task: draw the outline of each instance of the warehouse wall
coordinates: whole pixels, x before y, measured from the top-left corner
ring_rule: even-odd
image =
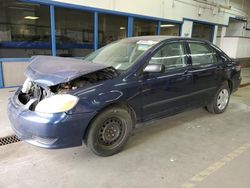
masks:
[[[245,28],[247,23],[246,22],[242,22],[235,20],[230,20],[229,24],[226,31],[226,36],[247,36],[247,34]]]
[[[246,30],[245,36],[248,37],[250,37],[250,30]]]
[[[250,38],[248,37],[225,37],[221,38],[217,38],[217,44],[229,57],[238,59],[243,66],[248,67],[250,66]],[[220,41],[223,40],[223,42]]]
[[[238,45],[238,47],[236,55],[237,58],[249,58],[250,54],[250,38],[239,38]]]
[[[223,25],[229,25],[229,18],[245,18],[249,17],[250,9],[250,1],[242,0],[207,0],[206,3],[199,3],[204,0],[156,0],[152,1],[144,0],[133,0],[133,3],[130,3],[126,0],[107,0],[103,1],[81,0],[56,0],[56,2],[60,2],[90,7],[123,12],[148,16],[173,20],[178,21],[184,21],[182,26],[181,35],[182,36],[192,37],[192,32],[193,22],[184,19],[186,18],[193,20],[204,21],[202,22]],[[237,25],[238,31],[234,30],[234,26],[230,26],[227,31],[229,36],[249,36],[249,32],[246,32],[244,27],[242,24],[239,28]],[[216,32],[213,38],[213,42],[216,42]],[[215,31],[217,32],[217,27],[215,27]],[[211,5],[215,2],[215,6]],[[231,8],[227,8],[230,4]]]
[[[17,62],[13,61],[14,62],[8,61],[10,62],[3,62],[2,65],[2,69],[4,81],[4,86],[6,87],[22,85],[26,77],[24,73],[29,63],[30,62],[25,61],[21,61]]]
[[[79,5],[111,10],[131,13],[157,17],[170,19],[182,21],[183,17],[184,16],[188,18],[209,22],[227,25],[230,16],[234,17],[235,16],[247,17],[249,15],[246,13],[250,12],[250,2],[248,1],[236,0],[230,1],[231,9],[219,8],[194,1],[186,0],[156,0],[152,1],[146,0],[133,0],[133,3],[130,3],[126,0],[108,0],[102,1],[84,0],[57,0],[57,2],[61,2]],[[206,2],[215,2],[219,5],[227,5],[227,0],[219,0],[215,1],[209,0]],[[203,1],[199,0],[197,1]],[[185,10],[185,12],[182,11]]]

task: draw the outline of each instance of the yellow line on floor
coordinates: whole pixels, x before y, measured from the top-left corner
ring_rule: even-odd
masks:
[[[243,153],[250,149],[250,141],[244,144],[240,147],[236,149],[232,152],[227,155],[220,160],[214,163],[204,170],[200,172],[191,178],[185,183],[181,185],[181,188],[192,188],[194,187],[205,179],[212,174],[221,168],[226,164],[242,154]]]

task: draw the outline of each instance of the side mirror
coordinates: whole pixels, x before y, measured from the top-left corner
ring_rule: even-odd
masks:
[[[143,71],[145,73],[161,73],[165,72],[165,66],[161,64],[148,64]]]

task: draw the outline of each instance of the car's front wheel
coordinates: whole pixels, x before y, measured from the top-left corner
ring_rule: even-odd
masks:
[[[123,147],[127,141],[133,127],[133,122],[130,114],[127,109],[119,107],[110,107],[105,110],[94,119],[89,128],[86,140],[87,146],[96,154],[102,156],[109,156],[118,153]]]
[[[207,110],[212,113],[217,114],[223,113],[226,109],[229,103],[230,97],[230,90],[228,86],[229,85],[225,83],[220,87],[216,93],[216,94],[210,104],[207,105]]]

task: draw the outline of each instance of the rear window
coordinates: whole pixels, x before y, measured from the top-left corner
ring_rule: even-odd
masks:
[[[208,45],[204,43],[191,43],[190,41],[189,45],[192,61],[192,65],[201,65],[208,64],[217,63],[217,55],[215,50]]]

